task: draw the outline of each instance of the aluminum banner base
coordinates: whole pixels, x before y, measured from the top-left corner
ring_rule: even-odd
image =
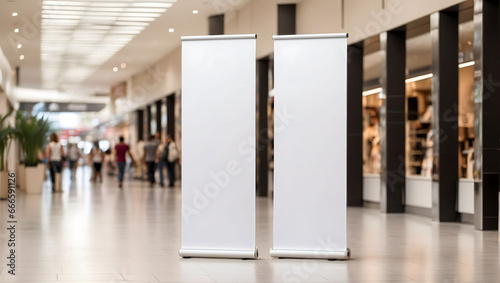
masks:
[[[247,259],[254,259],[258,257],[258,249],[252,250],[205,250],[183,249],[179,249],[179,256],[186,258],[192,257],[215,258],[226,258]]]
[[[300,258],[323,259],[333,259],[346,260],[350,259],[351,255],[350,249],[348,248],[344,251],[324,251],[316,250],[312,251],[300,250],[279,250],[271,249],[269,254],[273,257],[286,258]]]

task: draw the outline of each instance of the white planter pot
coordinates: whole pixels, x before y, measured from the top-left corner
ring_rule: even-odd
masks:
[[[22,164],[21,164],[17,166],[17,175],[16,173],[17,188],[21,190],[25,190],[26,186],[25,185],[25,166]]]
[[[4,171],[0,171],[0,199],[2,200],[6,200],[8,197],[8,173],[5,169]]]
[[[41,164],[36,167],[25,167],[25,185],[26,193],[29,194],[41,194],[45,177],[45,175],[46,169],[44,164]]]

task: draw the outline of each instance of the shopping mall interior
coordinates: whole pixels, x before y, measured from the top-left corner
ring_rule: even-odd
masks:
[[[36,0],[0,0],[0,264],[0,282],[451,282],[500,282],[499,208],[500,162],[500,0]],[[349,257],[275,256],[271,250],[277,247],[277,202],[287,190],[276,193],[280,153],[275,100],[282,92],[276,91],[278,55],[274,35],[347,34],[345,95],[337,101],[345,104],[346,131],[337,135],[345,138],[345,187],[339,188],[345,198],[344,227],[333,227],[346,237]],[[255,34],[255,69],[252,117],[255,127],[250,141],[255,159],[251,191],[252,221],[254,257],[182,255],[183,244],[197,239],[206,240],[218,224],[204,222],[197,234],[188,235],[183,194],[187,191],[185,178],[205,172],[193,172],[182,162],[215,157],[213,152],[190,151],[183,138],[193,140],[191,121],[210,119],[187,110],[193,88],[186,88],[184,37],[234,35]],[[314,200],[312,182],[301,182],[291,215],[306,213],[300,203]],[[216,108],[203,112],[217,117],[218,108],[231,107],[232,99],[222,100],[206,91],[198,99]],[[284,238],[295,239],[305,231],[320,231],[312,218],[302,227],[298,218],[288,220],[292,233]],[[222,132],[210,132],[200,143],[216,142],[223,146]],[[335,172],[326,172],[327,190],[339,190]],[[225,237],[240,238],[242,227],[236,220]],[[300,94],[320,109],[323,100],[314,101],[315,93]],[[294,171],[317,165],[302,162],[298,153]],[[324,216],[326,227],[339,218],[333,214]],[[330,238],[315,241],[320,248],[328,245]],[[210,203],[210,209],[225,197],[222,193]],[[297,139],[291,143],[296,149],[304,142]],[[308,63],[314,69],[323,59]],[[301,139],[319,139],[304,134]],[[312,156],[315,148],[305,148]]]

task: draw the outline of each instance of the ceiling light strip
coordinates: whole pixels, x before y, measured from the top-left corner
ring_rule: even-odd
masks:
[[[418,76],[411,78],[406,79],[405,82],[405,83],[409,83],[418,81],[434,77],[432,73],[427,73],[429,74],[426,74]]]
[[[459,64],[459,68],[463,68],[471,66],[474,66],[475,65],[475,61],[470,61],[468,62],[467,62]]]
[[[380,86],[379,88],[369,89],[371,90],[363,91],[362,94],[364,96],[368,96],[374,94],[380,93],[382,90],[382,89]]]

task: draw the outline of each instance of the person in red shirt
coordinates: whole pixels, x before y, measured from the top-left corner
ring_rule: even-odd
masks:
[[[133,158],[130,152],[130,148],[129,145],[125,144],[124,141],[124,137],[120,135],[119,139],[119,143],[115,146],[116,155],[116,159],[118,167],[118,176],[119,186],[121,189],[122,185],[126,162],[126,154],[128,154],[132,160],[132,163],[134,163]]]

